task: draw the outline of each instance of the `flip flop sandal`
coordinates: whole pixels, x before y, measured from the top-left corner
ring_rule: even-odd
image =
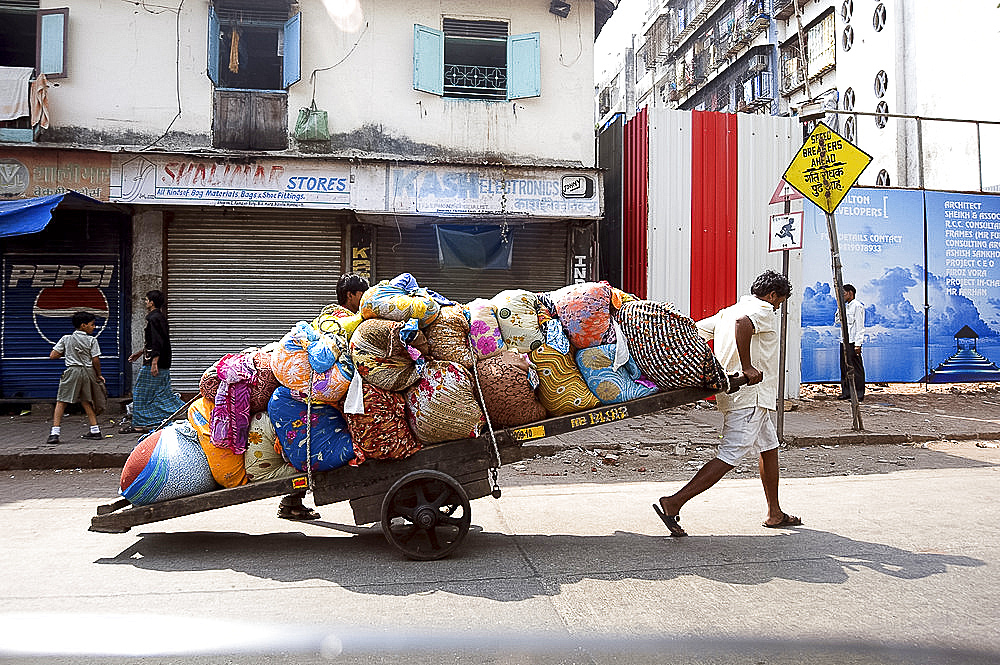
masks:
[[[801,519],[799,517],[790,515],[786,513],[782,513],[782,519],[778,523],[770,524],[765,522],[761,525],[766,528],[783,528],[787,527],[800,526],[803,524]]]
[[[679,515],[666,515],[659,504],[652,504],[653,509],[663,522],[670,533],[670,537],[681,537],[688,536],[687,532],[679,525]]]
[[[318,512],[305,506],[290,506],[280,505],[276,516],[283,519],[295,521],[302,521],[315,520],[321,517]]]

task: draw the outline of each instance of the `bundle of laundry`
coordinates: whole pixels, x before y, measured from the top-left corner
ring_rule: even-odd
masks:
[[[438,318],[424,329],[428,344],[428,353],[431,358],[457,363],[470,370],[475,362],[475,358],[469,344],[469,336],[470,324],[466,309],[461,305],[442,306]]]
[[[361,388],[364,404],[364,413],[345,413],[353,443],[355,459],[350,464],[357,465],[362,463],[367,459],[399,459],[407,457],[418,451],[422,446],[414,437],[407,423],[405,406],[406,402],[403,393],[386,391],[372,384],[363,382]]]
[[[672,390],[687,387],[703,387],[721,391],[728,388],[728,381],[723,368],[706,342],[699,334],[693,320],[677,311],[670,304],[651,301],[636,301],[624,304],[616,313],[615,317],[626,339],[629,352],[644,376],[654,382],[660,390]]]
[[[540,383],[537,392],[539,400],[550,416],[564,415],[600,406],[600,402],[591,391],[576,365],[572,356],[547,344],[542,345],[528,354],[537,371]]]
[[[133,505],[140,506],[202,493],[219,488],[209,468],[209,463],[198,442],[196,434],[191,427],[182,421],[177,421],[141,439],[124,464],[120,480],[120,494]]]
[[[428,361],[420,380],[406,391],[407,415],[410,427],[420,442],[428,444],[479,436],[485,418],[476,400],[469,371],[460,364],[441,360]]]
[[[212,443],[212,413],[215,407],[212,403],[202,397],[194,401],[188,409],[188,422],[197,434],[197,440],[208,461],[211,472],[217,483],[225,487],[234,487],[246,484],[248,480],[244,465],[244,454],[236,452],[230,448],[217,446]]]
[[[294,397],[292,391],[281,385],[272,395],[267,412],[282,448],[283,457],[300,472],[310,467],[315,471],[326,471],[345,465],[354,458],[354,446],[345,420],[338,409],[328,404],[316,403],[310,405]]]
[[[492,425],[496,427],[516,426],[543,419],[546,415],[545,407],[539,402],[534,392],[537,385],[537,374],[524,354],[512,352],[508,350],[478,361],[476,366],[481,394]]]
[[[331,304],[324,307],[320,314],[312,322],[312,326],[324,333],[335,335],[340,335],[349,340],[354,331],[363,319],[360,313],[356,313],[338,304]]]
[[[282,386],[310,395],[313,401],[331,404],[337,403],[345,396],[353,376],[353,367],[349,361],[351,357],[346,353],[347,341],[343,336],[326,334],[305,321],[299,321],[282,339],[271,352],[271,369]]]
[[[415,320],[404,323],[380,319],[367,319],[359,325],[350,341],[350,355],[355,369],[366,382],[387,391],[403,390],[419,380],[421,367],[429,350],[426,337],[418,328]]]
[[[279,345],[275,342],[260,348],[254,347],[242,350],[237,354],[228,354],[208,368],[202,375],[199,385],[200,395],[215,404],[222,381],[219,370],[220,364],[225,357],[231,359],[233,355],[248,356],[252,357],[253,373],[247,381],[249,389],[249,408],[251,413],[264,411],[272,393],[278,387],[279,383],[271,368],[271,352]]]
[[[544,295],[550,300],[555,309],[554,313],[565,329],[573,346],[579,349],[616,342],[615,332],[611,322],[613,313],[626,303],[637,300],[635,296],[610,286],[605,280],[601,282],[585,282],[572,284]]]
[[[501,352],[506,349],[494,304],[490,300],[482,299],[476,299],[466,304],[470,319],[469,338],[476,359],[486,358]]]
[[[249,424],[248,446],[244,454],[244,465],[248,481],[253,482],[290,477],[300,473],[283,458],[281,452],[282,448],[269,416],[266,412],[254,413]]]
[[[424,328],[436,319],[442,306],[451,305],[455,303],[441,295],[419,286],[410,273],[403,273],[391,280],[384,280],[371,287],[362,295],[359,311],[364,320],[375,318],[399,322],[416,319],[420,328]]]
[[[641,377],[641,372],[634,359],[630,358],[622,363],[622,356],[615,344],[607,344],[578,350],[576,354],[576,363],[590,391],[603,404],[612,404],[647,396],[658,392],[655,384]]]
[[[490,301],[493,305],[503,342],[509,348],[515,348],[524,353],[539,348],[545,339],[539,324],[539,304],[537,294],[524,290],[505,290],[495,295]]]

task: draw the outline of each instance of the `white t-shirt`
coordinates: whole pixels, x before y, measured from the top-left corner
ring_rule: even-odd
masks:
[[[752,295],[744,295],[739,302],[720,311],[712,316],[697,322],[698,331],[707,339],[714,339],[714,353],[728,374],[742,372],[742,367],[736,342],[736,322],[743,317],[748,317],[755,329],[750,342],[750,363],[764,375],[762,381],[756,385],[743,387],[731,395],[721,393],[716,396],[717,407],[721,412],[758,406],[775,411],[777,401],[780,340],[778,313],[771,304]]]

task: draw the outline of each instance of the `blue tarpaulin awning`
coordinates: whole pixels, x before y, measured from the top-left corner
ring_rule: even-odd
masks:
[[[101,201],[96,200],[74,191],[69,191],[64,193],[35,198],[0,201],[0,237],[4,237],[36,233],[44,230],[51,219],[52,213],[61,203],[78,203],[104,205]]]

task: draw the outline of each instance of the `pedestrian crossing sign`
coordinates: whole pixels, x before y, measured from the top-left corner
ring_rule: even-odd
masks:
[[[774,215],[770,217],[769,252],[798,249],[802,249],[802,230],[804,213],[800,211],[794,213]]]
[[[827,213],[832,213],[871,161],[872,157],[855,146],[821,122],[815,128],[790,163],[783,176],[784,180]]]

